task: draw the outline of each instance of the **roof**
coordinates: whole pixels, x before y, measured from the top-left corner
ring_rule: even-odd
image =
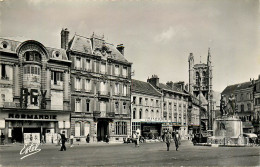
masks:
[[[161,83],[159,83],[159,88],[163,89],[167,91],[170,91],[183,94],[188,94],[186,93],[182,90],[173,85],[172,86],[172,87],[169,86],[165,84]]]
[[[101,44],[102,43],[97,43],[97,44],[94,49],[93,46],[93,44],[91,39],[89,38],[77,35],[74,35],[74,36],[69,43],[69,49],[73,51],[76,51],[82,53],[88,54],[92,54],[96,55],[96,51],[97,52],[104,47],[107,49],[105,55],[109,58],[113,60],[115,60],[126,63],[129,63],[122,54],[118,51],[114,45],[110,44],[105,42]]]
[[[236,91],[246,89],[252,87],[252,85],[251,81],[247,82],[246,82],[238,84],[228,86],[223,90],[221,94],[230,94],[235,92]]]
[[[23,44],[27,42],[33,41],[35,40],[24,40],[20,41],[11,39],[0,38],[0,51],[6,52],[9,53],[17,54],[17,48]],[[53,58],[59,60],[68,60],[68,58],[65,50],[64,49],[60,49],[48,47],[43,46],[47,51],[49,55],[48,57]],[[7,46],[5,49],[3,46],[3,44],[6,44]],[[36,42],[40,44],[40,42],[36,41]]]
[[[132,92],[143,94],[155,96],[161,96],[161,92],[160,94],[150,83],[137,80],[132,79]]]
[[[201,93],[197,96],[197,100],[198,99],[201,101],[202,105],[207,105],[208,103],[208,102],[202,93]]]

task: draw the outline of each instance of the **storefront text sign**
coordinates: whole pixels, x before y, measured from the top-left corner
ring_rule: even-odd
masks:
[[[20,152],[21,153],[19,154],[24,156],[19,159],[23,159],[29,156],[39,152],[42,150],[40,149],[38,149],[39,144],[35,143],[30,143],[32,144],[24,144],[24,146]]]
[[[149,117],[143,121],[148,122],[160,122],[165,121],[161,118],[149,118]]]
[[[24,119],[57,119],[57,115],[46,115],[30,114],[10,114],[9,113],[8,118]]]

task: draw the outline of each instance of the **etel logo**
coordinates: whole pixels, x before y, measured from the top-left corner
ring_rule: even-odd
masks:
[[[31,143],[31,145],[27,144],[24,144],[24,146],[22,150],[20,151],[20,155],[25,155],[19,159],[24,159],[24,158],[36,153],[40,152],[41,150],[42,149],[38,149],[39,144]]]

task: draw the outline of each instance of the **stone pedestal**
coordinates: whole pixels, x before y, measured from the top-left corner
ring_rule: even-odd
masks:
[[[235,117],[224,117],[217,119],[214,121],[213,128],[213,136],[218,137],[223,137],[238,138],[241,134],[242,136],[243,132],[242,121],[239,119]]]

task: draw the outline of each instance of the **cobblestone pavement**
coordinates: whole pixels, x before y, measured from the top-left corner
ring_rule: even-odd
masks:
[[[141,143],[139,147],[135,147],[134,144],[108,144],[104,143],[100,144],[78,145],[71,147],[67,146],[67,151],[59,151],[60,147],[55,145],[40,145],[38,148],[42,150],[21,160],[20,158],[24,156],[20,154],[20,150],[24,147],[21,144],[5,146],[0,146],[0,164],[3,166],[113,166],[111,165],[120,166],[165,166],[213,166],[260,166],[260,147],[219,147],[193,146],[190,141],[183,141],[180,147],[179,151],[175,151],[174,143],[171,146],[170,151],[166,151],[166,144],[161,142],[157,143]]]

